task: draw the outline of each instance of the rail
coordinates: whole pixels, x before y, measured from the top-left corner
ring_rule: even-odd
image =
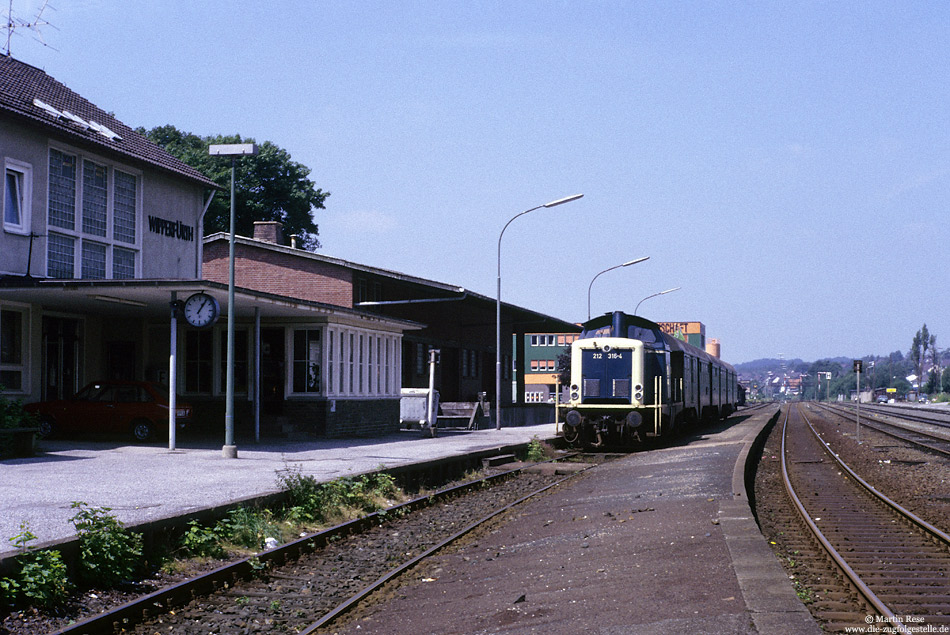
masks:
[[[803,522],[824,550],[850,582],[864,600],[888,622],[895,632],[907,633],[911,631],[901,623],[902,617],[898,617],[892,610],[854,569],[845,557],[819,527],[795,490],[789,470],[787,441],[791,408],[788,408],[783,425],[781,459],[783,482],[787,493]],[[920,530],[931,540],[941,545],[945,548],[950,547],[950,536],[918,517],[887,497],[861,478],[833,452],[828,447],[802,412],[800,406],[796,406],[800,417],[808,427],[826,455],[831,457],[836,468],[846,474],[848,479],[855,483],[902,519]],[[849,550],[857,550],[860,545],[849,543]],[[820,468],[811,468],[813,472]]]

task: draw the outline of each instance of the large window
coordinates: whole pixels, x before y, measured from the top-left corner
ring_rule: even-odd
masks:
[[[294,331],[293,352],[293,393],[316,393],[321,391],[321,361],[322,357],[321,338],[321,331],[317,329],[303,329]]]
[[[30,230],[32,193],[32,167],[28,164],[6,158],[5,167],[4,198],[4,231],[27,234]]]
[[[326,343],[325,380],[320,390],[331,396],[373,397],[398,395],[399,365],[401,361],[394,352],[398,344],[398,336],[330,326],[324,334]],[[305,364],[310,361],[298,357],[295,351],[294,361],[295,367],[294,392],[308,392],[297,388],[297,375],[304,372]],[[307,345],[308,339],[303,339],[305,331],[297,331],[295,335],[295,348]],[[319,356],[319,339],[313,347],[313,354]]]
[[[26,366],[25,353],[27,349],[26,338],[27,312],[24,310],[4,308],[0,313],[0,385],[5,391],[20,392],[26,390],[25,381]]]
[[[185,373],[186,377],[185,386],[186,392],[193,393],[210,393],[212,386],[213,352],[213,334],[212,330],[196,331],[192,330],[186,332],[185,363]]]
[[[52,278],[121,279],[134,278],[139,255],[137,226],[140,206],[138,202],[139,190],[136,176],[94,159],[51,147],[49,155],[49,180],[48,221],[50,228],[47,244],[47,275]]]

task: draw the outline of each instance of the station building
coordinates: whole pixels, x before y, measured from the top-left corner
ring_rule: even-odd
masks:
[[[236,320],[236,422],[247,432],[267,432],[267,400],[281,402],[281,416],[306,420],[306,432],[319,435],[373,434],[397,428],[403,334],[419,327],[413,322],[314,298],[289,297],[263,289],[237,289],[234,308],[227,306],[227,284],[203,278],[203,217],[219,186],[42,71],[8,56],[0,58],[0,152],[5,168],[3,230],[0,234],[0,384],[6,394],[26,402],[69,397],[89,381],[110,378],[168,381],[175,376],[178,392],[195,406],[196,421],[223,428],[226,354],[225,317],[232,310]],[[188,326],[171,307],[198,292],[216,299],[222,319],[205,329]]]
[[[237,237],[235,247],[235,275],[237,286],[371,314],[379,319],[419,326],[403,333],[398,357],[402,388],[426,388],[429,380],[429,349],[441,351],[435,379],[441,402],[487,402],[493,410],[495,391],[496,300],[454,285],[298,249],[293,238],[284,236],[280,222],[257,222],[254,237]],[[526,357],[525,333],[559,332],[576,327],[571,323],[504,302],[501,307],[502,329],[502,424],[507,426],[549,422],[554,420],[553,406],[524,401],[526,376],[516,368],[515,361]],[[327,382],[314,398],[333,401],[350,389],[340,374],[351,354],[359,356],[360,337],[352,328],[328,326],[320,336],[327,347]],[[219,282],[227,279],[229,236],[216,233],[206,239],[203,270],[206,279]]]

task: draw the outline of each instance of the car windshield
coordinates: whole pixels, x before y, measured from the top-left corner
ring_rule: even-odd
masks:
[[[82,389],[75,395],[74,399],[80,401],[97,401],[101,400],[103,393],[107,391],[107,387],[100,383],[93,383],[95,384],[90,384]]]

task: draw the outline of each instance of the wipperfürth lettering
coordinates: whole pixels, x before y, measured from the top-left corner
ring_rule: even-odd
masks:
[[[149,230],[154,233],[162,234],[169,237],[176,238],[189,242],[194,241],[195,229],[193,226],[183,224],[179,221],[173,221],[149,215],[148,220]]]

